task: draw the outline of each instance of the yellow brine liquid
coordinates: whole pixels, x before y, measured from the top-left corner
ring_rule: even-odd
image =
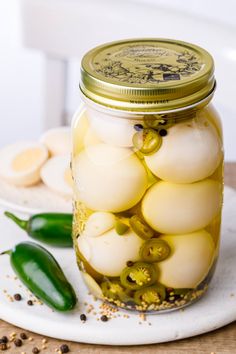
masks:
[[[220,122],[211,105],[165,114],[127,113],[125,117],[116,113],[112,115],[90,108],[84,108],[76,114],[73,124],[73,141],[72,168],[74,183],[74,213],[73,236],[78,264],[89,290],[97,297],[123,308],[134,310],[154,312],[170,310],[182,307],[196,300],[206,291],[217,261],[219,245],[223,188],[223,163],[222,132]]]

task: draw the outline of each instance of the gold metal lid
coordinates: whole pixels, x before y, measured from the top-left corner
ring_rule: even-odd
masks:
[[[209,53],[200,47],[192,44],[176,40],[162,39],[132,39],[127,40],[112,42],[97,47],[88,52],[82,59],[80,89],[85,97],[100,105],[120,110],[140,112],[166,111],[192,105],[209,97],[214,90],[215,84],[213,59]]]

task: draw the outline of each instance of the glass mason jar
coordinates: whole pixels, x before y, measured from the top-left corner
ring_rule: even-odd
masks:
[[[72,165],[74,184],[74,210],[73,237],[78,264],[89,290],[97,297],[119,307],[132,310],[153,312],[168,311],[188,305],[202,296],[206,290],[213,274],[218,256],[223,188],[223,161],[222,132],[220,120],[210,101],[215,89],[214,66],[212,56],[201,48],[184,42],[161,39],[143,39],[114,42],[100,46],[87,53],[82,60],[80,89],[84,103],[73,119],[73,142]]]

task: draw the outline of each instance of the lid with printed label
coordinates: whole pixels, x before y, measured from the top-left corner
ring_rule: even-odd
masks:
[[[213,59],[207,51],[198,46],[181,41],[165,39],[134,39],[113,42],[102,45],[95,48],[88,52],[82,59],[80,89],[85,97],[100,105],[120,110],[142,112],[167,111],[193,105],[204,100],[209,101],[215,88],[214,67]]]

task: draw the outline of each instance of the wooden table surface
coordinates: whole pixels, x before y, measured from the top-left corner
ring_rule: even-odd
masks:
[[[70,353],[97,354],[129,354],[133,353],[137,354],[141,353],[146,354],[210,354],[236,354],[236,321],[218,330],[202,335],[196,337],[168,343],[151,345],[127,347],[107,346],[72,343],[68,342],[67,343],[70,349]],[[15,327],[5,322],[0,320],[0,338],[5,335],[9,336],[11,333],[15,332],[18,337],[20,333],[24,332],[33,340],[25,340],[23,346],[17,349],[14,344],[10,344],[11,347],[4,353],[17,354],[31,354],[33,348],[37,347],[41,350],[40,353],[50,354],[55,353],[64,342],[34,334]],[[230,186],[236,188],[236,163],[228,163],[225,167],[225,184]],[[45,349],[41,348],[45,344]],[[43,344],[46,339],[47,343]],[[104,337],[106,334],[104,330]]]

